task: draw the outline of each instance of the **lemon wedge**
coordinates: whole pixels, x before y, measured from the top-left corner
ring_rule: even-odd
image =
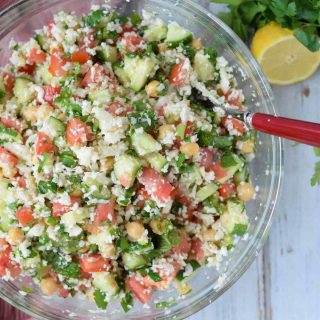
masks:
[[[317,69],[320,63],[320,52],[311,52],[298,41],[294,36],[292,30],[283,28],[275,22],[270,22],[256,32],[253,38],[251,48],[252,53],[260,64],[269,81],[274,84],[286,85],[295,83],[304,80],[312,75]]]

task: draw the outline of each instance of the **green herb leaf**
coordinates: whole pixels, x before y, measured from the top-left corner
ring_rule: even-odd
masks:
[[[53,193],[57,193],[57,188],[58,188],[57,184],[50,180],[40,180],[38,184],[38,189],[41,194],[45,194],[50,191]]]
[[[172,298],[167,301],[160,302],[155,305],[157,309],[164,309],[168,308],[171,304],[175,302],[175,298]]]
[[[141,23],[142,19],[141,18],[136,11],[132,11],[131,16],[131,22],[133,26],[136,26]]]
[[[314,150],[314,154],[318,157],[320,157],[320,148],[318,148],[314,147],[313,150]]]
[[[60,160],[65,166],[70,168],[74,168],[77,164],[76,158],[74,154],[71,150],[67,150],[69,151],[63,151],[60,155]]]
[[[248,226],[249,225],[243,224],[235,224],[234,228],[232,232],[232,234],[242,236],[246,233]]]
[[[316,162],[314,169],[314,173],[312,177],[310,182],[311,184],[311,186],[315,186],[316,184],[320,185],[320,161]]]
[[[94,299],[98,308],[105,310],[107,309],[108,303],[105,299],[106,299],[106,294],[100,290],[95,290],[94,295]]]
[[[161,276],[157,273],[151,270],[149,270],[148,274],[153,281],[158,282],[162,281],[162,280]]]
[[[315,52],[319,50],[320,48],[320,39],[319,35],[311,33],[308,32],[302,29],[298,29],[294,32],[294,36],[306,47],[312,52]]]
[[[231,153],[227,153],[222,156],[221,162],[221,166],[225,168],[232,167],[238,164],[238,162],[236,161]]]
[[[4,96],[5,98],[5,94],[6,95],[4,91],[0,89],[0,101]]]
[[[214,48],[207,47],[203,49],[205,50],[204,51],[205,55],[208,55],[209,57],[210,62],[214,65],[216,64],[217,52]]]
[[[141,127],[146,131],[154,129],[156,124],[156,118],[155,111],[151,109],[146,109],[146,110],[138,112],[134,112],[127,115],[128,119],[132,127],[136,129]]]
[[[121,301],[121,305],[123,309],[125,312],[126,314],[133,306],[133,298],[131,293],[126,293],[124,298]]]

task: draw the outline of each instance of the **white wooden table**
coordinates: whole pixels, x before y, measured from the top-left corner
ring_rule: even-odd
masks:
[[[320,186],[311,188],[309,180],[312,175],[314,164],[316,160],[311,147],[300,145],[294,146],[293,142],[285,141],[284,146],[284,181],[282,191],[269,238],[263,250],[249,269],[235,285],[216,301],[206,308],[188,319],[191,320],[292,320],[320,320],[320,191]],[[320,70],[308,80],[298,84],[284,87],[274,86],[273,90],[280,115],[312,121],[320,122]],[[207,1],[198,1],[208,7]],[[212,4],[209,9],[213,10]]]

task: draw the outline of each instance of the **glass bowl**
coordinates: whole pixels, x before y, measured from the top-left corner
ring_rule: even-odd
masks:
[[[151,303],[147,308],[138,303],[127,315],[117,311],[121,309],[118,305],[108,307],[107,312],[99,310],[92,304],[81,297],[64,299],[57,297],[50,298],[43,296],[39,290],[26,278],[10,282],[0,281],[1,288],[0,297],[16,307],[38,319],[75,319],[80,320],[105,319],[107,314],[108,319],[161,319],[168,318],[183,319],[200,310],[216,299],[232,285],[247,269],[259,252],[268,235],[274,210],[278,197],[282,172],[282,147],[280,139],[265,135],[260,135],[255,158],[251,163],[250,168],[252,181],[257,187],[257,197],[248,204],[248,212],[251,223],[246,239],[240,241],[235,248],[221,264],[218,272],[215,268],[203,268],[191,279],[192,291],[182,299],[177,300],[166,310],[159,310]],[[259,66],[243,42],[224,23],[191,0],[136,0],[132,1],[110,0],[108,3],[119,11],[125,13],[135,9],[139,12],[143,9],[151,12],[155,12],[164,20],[177,22],[189,29],[207,45],[214,46],[220,55],[224,56],[234,67],[239,87],[243,89],[250,110],[274,114],[276,110],[273,104],[273,96],[269,85]],[[0,5],[0,9],[6,7],[0,14],[0,60],[2,66],[7,62],[9,55],[7,48],[11,37],[23,42],[33,36],[33,31],[52,21],[52,15],[61,10],[74,11],[79,15],[89,11],[92,4],[99,4],[104,1],[72,0],[29,0],[19,1],[15,4],[6,0]],[[175,296],[175,291],[167,293],[157,293],[155,298],[159,301],[163,301]],[[22,295],[22,288],[27,286],[33,288],[33,293],[26,295]]]

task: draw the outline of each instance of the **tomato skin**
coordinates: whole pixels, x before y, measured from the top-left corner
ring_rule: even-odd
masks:
[[[4,72],[3,71],[2,75],[5,81],[5,89],[8,93],[12,93],[15,81],[15,78],[13,74],[12,73]]]
[[[241,110],[242,109],[244,108],[243,103],[242,105],[241,97],[239,92],[235,95],[233,90],[231,89],[229,89],[224,95],[227,102],[232,105],[236,107]]]
[[[222,179],[227,176],[228,173],[226,169],[224,169],[221,165],[221,159],[219,159],[214,163],[213,168],[213,170],[215,174],[215,179],[218,180]]]
[[[94,83],[98,83],[102,81],[103,79],[104,70],[102,66],[98,64],[96,64],[90,68],[85,75],[82,81],[81,80],[81,85],[82,87],[86,87],[90,84]]]
[[[23,131],[24,127],[22,123],[15,117],[8,114],[9,115],[2,115],[1,118],[1,123],[4,127],[12,129],[17,131],[21,133]]]
[[[200,263],[204,262],[205,257],[204,252],[203,245],[200,239],[196,238],[194,238],[191,240],[191,244],[190,257],[194,259],[198,262]]]
[[[93,48],[95,45],[95,40],[93,34],[86,34],[81,40],[79,44],[80,51],[81,50],[83,50],[87,48]]]
[[[18,161],[18,159],[11,153],[2,147],[0,145],[0,163],[4,163],[10,165],[10,166],[15,167],[17,165]]]
[[[38,132],[35,148],[36,154],[39,155],[40,155],[45,152],[47,153],[54,152],[55,149],[53,144],[49,136],[46,134],[42,132]]]
[[[50,59],[49,72],[50,72],[52,76],[59,77],[63,77],[67,75],[67,71],[65,70],[64,69],[65,64],[71,60],[63,58],[64,54],[65,53],[61,50],[54,48],[51,52]]]
[[[26,226],[33,221],[34,221],[34,218],[33,213],[31,209],[27,207],[22,207],[16,211],[16,217],[20,224],[24,227]]]
[[[106,111],[107,111],[117,116],[125,116],[130,112],[133,110],[130,108],[125,107],[121,102],[116,101],[107,106]]]
[[[144,187],[142,187],[138,189],[137,194],[138,198],[135,204],[136,204],[137,207],[142,208],[143,208],[146,200],[151,200],[151,197]]]
[[[29,60],[30,64],[36,64],[47,61],[46,60],[46,53],[40,49],[38,48],[32,48],[30,51]]]
[[[90,55],[84,50],[81,50],[77,52],[71,54],[71,61],[74,62],[78,62],[80,64],[84,64],[90,59]]]
[[[42,96],[43,101],[44,101],[51,105],[51,106],[54,105],[54,100],[56,95],[60,94],[61,90],[61,87],[54,87],[50,85],[46,85],[42,87],[43,91],[43,98]]]
[[[125,51],[131,53],[138,53],[142,51],[142,47],[144,43],[143,39],[135,32],[134,31],[130,31],[128,32],[124,32],[120,38],[119,41],[124,47]]]
[[[10,253],[11,255],[12,250],[11,246],[3,239],[0,239],[0,276],[5,276],[6,274],[6,270],[8,269],[10,273],[11,277],[15,278],[16,277],[21,273],[21,270],[19,265],[13,263],[10,258]]]
[[[214,161],[217,157],[218,160],[217,154],[217,150],[215,149],[209,150],[211,149],[205,148],[201,148],[200,153],[200,158],[198,162],[199,165],[203,167],[204,167],[207,172],[212,170],[214,166]]]
[[[226,116],[221,119],[221,121],[222,125],[229,131],[228,127],[229,127],[230,124],[239,134],[240,135],[246,132],[246,130],[245,123],[242,121],[235,118],[231,118],[230,116]]]
[[[235,184],[231,183],[225,183],[221,185],[218,190],[221,197],[227,198],[236,193],[236,188]]]
[[[151,288],[148,288],[142,284],[132,276],[127,279],[126,284],[128,287],[138,299],[142,304],[146,304],[151,299],[152,295],[152,293]]]
[[[74,146],[79,146],[86,145],[86,143],[92,139],[91,131],[89,127],[83,122],[80,119],[74,118],[68,122],[66,130],[66,140],[69,145]]]
[[[108,259],[103,258],[100,254],[87,254],[82,256],[80,260],[80,268],[85,272],[91,273],[94,272],[101,272],[105,271],[109,268],[110,260]]]
[[[16,177],[16,182],[17,180],[18,187],[25,189],[27,188],[26,182],[26,178],[23,176],[20,176]]]
[[[189,71],[188,65],[186,59],[181,59],[179,63],[173,67],[169,76],[169,82],[174,85],[181,85],[185,83],[187,79]]]
[[[69,290],[65,289],[66,288],[61,287],[58,292],[58,295],[63,298],[67,298],[68,297],[70,293],[69,294]]]
[[[113,224],[117,223],[116,222],[116,217],[114,209],[115,206],[113,201],[108,201],[110,202],[98,204],[96,208],[95,213],[94,224],[99,225],[102,223],[100,222],[109,221]]]
[[[172,197],[171,193],[173,192],[174,188],[162,175],[152,168],[148,167],[149,168],[144,168],[142,175],[138,178],[140,183],[143,185],[151,197],[157,201],[164,203],[169,201],[173,198]]]
[[[58,202],[53,202],[52,205],[52,213],[54,217],[58,217],[72,210],[73,206],[77,203],[80,207],[81,203],[81,198],[79,197],[74,196],[70,196],[70,200],[71,204],[69,205],[62,204]]]
[[[32,64],[27,64],[23,66],[18,68],[18,71],[29,75],[32,76],[33,76],[36,66],[33,62]]]
[[[186,236],[182,231],[180,234],[180,243],[176,246],[171,249],[172,253],[179,254],[185,254],[189,253],[191,246],[191,245]]]

